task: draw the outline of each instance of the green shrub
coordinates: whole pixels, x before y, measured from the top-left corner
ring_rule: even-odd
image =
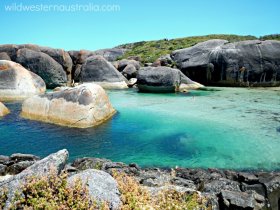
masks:
[[[0,210],[3,209],[6,202],[8,198],[7,193],[7,189],[5,188],[6,189],[1,189],[0,192]]]
[[[83,185],[81,180],[76,181],[73,186],[67,186],[67,174],[63,173],[57,177],[56,173],[52,172],[49,176],[35,177],[37,176],[28,177],[25,183],[21,186],[20,190],[16,194],[14,200],[13,200],[11,209],[31,209],[37,210],[41,209],[52,210],[68,210],[72,209],[76,210],[107,209],[109,207],[105,204],[98,204],[90,197],[88,189]],[[4,196],[0,196],[0,199],[3,199],[0,204],[5,204],[4,199],[8,198]],[[0,195],[4,195],[4,192],[1,193]]]
[[[280,34],[272,34],[270,35],[261,36],[260,38],[262,40],[276,40],[280,41]]]

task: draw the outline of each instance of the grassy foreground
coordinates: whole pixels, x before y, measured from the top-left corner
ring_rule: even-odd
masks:
[[[145,41],[127,44],[117,46],[122,48],[129,49],[124,56],[123,56],[118,59],[123,59],[132,56],[138,56],[143,63],[152,63],[161,56],[172,53],[172,51],[185,48],[190,47],[200,42],[203,42],[212,39],[225,39],[231,42],[260,39],[263,40],[280,40],[280,34],[261,36],[263,37],[257,37],[249,35],[247,36],[232,35],[220,34],[215,34],[211,35],[201,36],[185,37],[187,38],[169,39],[171,40],[166,39],[154,41]]]

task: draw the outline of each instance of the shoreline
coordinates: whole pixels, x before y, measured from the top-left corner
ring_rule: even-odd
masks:
[[[117,174],[124,174],[134,179],[138,185],[142,187],[153,195],[165,190],[174,190],[174,192],[197,193],[208,200],[207,205],[216,210],[225,208],[225,206],[236,206],[242,209],[253,208],[257,206],[266,206],[274,208],[278,205],[278,198],[280,190],[280,172],[239,172],[231,170],[205,169],[183,168],[168,169],[150,168],[140,168],[136,163],[126,164],[119,162],[113,162],[107,159],[93,158],[79,158],[75,160],[70,164],[67,164],[68,150],[62,150],[43,159],[38,159],[38,157],[30,154],[14,154],[9,157],[5,156],[0,156],[0,163],[6,163],[10,168],[19,169],[24,166],[28,166],[26,170],[19,171],[13,176],[7,176],[2,180],[0,179],[0,187],[13,182],[18,182],[22,174],[27,174],[34,170],[32,175],[41,174],[36,169],[38,165],[47,161],[53,161],[49,158],[64,152],[64,156],[63,167],[59,170],[66,170],[68,178],[79,176],[79,174],[88,173],[91,171],[95,173],[104,173],[112,177]],[[106,180],[101,181],[106,183]]]

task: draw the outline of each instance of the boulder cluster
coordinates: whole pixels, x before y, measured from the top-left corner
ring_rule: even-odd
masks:
[[[180,70],[171,68],[163,65],[168,65],[170,62],[162,62],[156,67],[144,67],[138,59],[134,58],[118,60],[116,59],[125,54],[125,49],[117,48],[95,51],[88,51],[84,50],[76,51],[65,51],[62,49],[56,49],[35,45],[28,44],[24,45],[0,45],[0,101],[27,99],[23,103],[21,115],[26,118],[73,127],[85,128],[97,125],[107,120],[116,112],[110,103],[105,91],[101,87],[108,89],[124,89],[129,87],[133,87],[137,84],[140,91],[147,92],[171,92],[180,91],[185,92],[191,89],[198,89],[204,87],[198,83],[194,82],[184,75]],[[9,113],[8,109],[2,104],[0,104],[0,118]],[[45,93],[47,89],[54,89],[54,93]]]
[[[70,51],[68,52],[62,49],[56,49],[48,47],[44,47],[36,45],[27,44],[23,45],[14,45],[0,45],[0,60],[9,60],[20,64],[27,69],[41,77],[45,81],[47,88],[51,89],[60,86],[69,85],[75,80],[79,82],[81,81],[80,75],[84,70],[89,71],[84,65],[88,65],[91,61],[101,57],[105,59],[99,64],[101,69],[107,67],[107,61],[113,61],[118,57],[123,55],[125,51],[124,49],[112,49],[93,51],[79,50],[81,51]],[[94,81],[103,82],[104,78],[100,77],[101,78],[94,78],[94,80],[88,79],[86,81]],[[106,75],[113,77],[105,79],[111,79],[119,75]],[[89,73],[84,73],[85,76]]]
[[[88,186],[90,195],[96,200],[101,202],[104,201],[109,204],[110,209],[119,209],[121,202],[121,195],[116,181],[113,177],[113,173],[126,174],[132,177],[139,182],[141,186],[147,190],[151,195],[155,195],[163,190],[172,190],[180,192],[193,193],[195,192],[207,200],[206,205],[212,209],[275,209],[279,209],[280,185],[280,173],[276,172],[251,172],[211,169],[192,169],[180,168],[170,169],[148,168],[140,168],[137,164],[133,163],[128,165],[120,162],[113,162],[107,159],[91,158],[78,158],[71,163],[67,164],[68,153],[67,150],[61,150],[41,160],[36,156],[27,154],[14,154],[9,157],[5,156],[0,156],[0,166],[1,175],[6,175],[4,179],[0,179],[0,189],[8,188],[8,198],[4,209],[8,209],[15,195],[16,191],[20,190],[20,186],[25,183],[28,176],[32,176],[49,175],[54,168],[58,174],[63,170],[68,172],[67,182],[70,186],[78,179]]]
[[[171,53],[171,57],[181,70],[185,74],[191,78],[206,85],[231,86],[275,86],[280,84],[280,41],[261,41],[257,40],[243,41],[230,43],[225,40],[215,39],[197,44],[192,47],[175,51]]]

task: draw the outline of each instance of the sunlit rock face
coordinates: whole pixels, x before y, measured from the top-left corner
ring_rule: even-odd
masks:
[[[2,103],[0,101],[0,117],[2,117],[10,113],[9,109]]]
[[[71,88],[67,88],[43,95],[39,96],[35,96],[25,100],[22,106],[22,111],[21,115],[26,118],[34,120],[38,120],[70,127],[78,127],[83,128],[95,126],[102,123],[107,120],[114,115],[116,111],[112,106],[106,93],[103,88],[98,85],[90,83]]]
[[[44,93],[46,91],[46,87],[45,83],[41,77],[32,72],[27,70],[19,64],[11,61],[5,60],[0,60],[0,100],[4,101],[7,100],[11,100],[24,99],[31,96]]]
[[[280,41],[261,41],[257,40],[243,41],[231,43],[225,40],[214,39],[197,44],[192,47],[174,51],[171,55],[172,59],[174,60],[181,71],[192,79],[206,85],[237,86],[275,86],[280,84]]]

